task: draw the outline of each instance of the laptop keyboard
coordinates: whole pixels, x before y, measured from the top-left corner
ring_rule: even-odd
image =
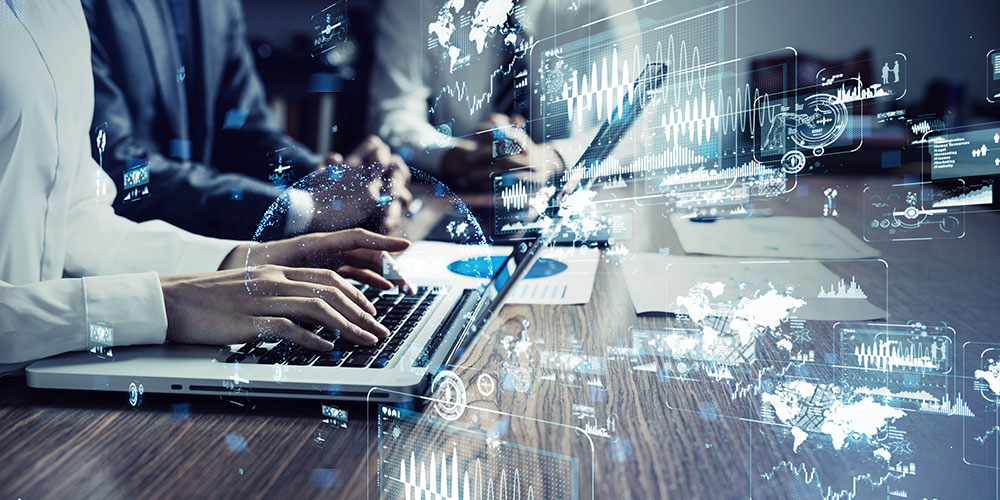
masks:
[[[333,333],[320,330],[317,334],[335,344],[330,352],[318,352],[307,349],[286,340],[267,342],[261,339],[246,343],[226,359],[227,363],[284,364],[300,366],[351,367],[385,368],[400,351],[401,347],[440,293],[440,288],[419,287],[415,295],[385,294],[379,290],[365,286],[360,290],[376,309],[375,319],[390,331],[389,335],[372,346],[362,346],[341,338],[335,338]]]

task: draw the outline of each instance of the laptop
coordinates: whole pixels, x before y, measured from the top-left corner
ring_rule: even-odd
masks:
[[[637,77],[633,102],[623,101],[621,116],[604,123],[580,160],[572,167],[584,175],[552,176],[555,189],[546,212],[533,215],[552,219],[545,230],[523,240],[497,269],[487,284],[479,288],[458,288],[418,282],[415,296],[360,287],[377,310],[376,319],[390,330],[390,334],[374,346],[359,346],[336,338],[332,352],[322,353],[307,350],[290,342],[261,339],[227,348],[169,343],[161,345],[114,348],[113,358],[102,359],[89,352],[73,352],[38,361],[27,367],[27,385],[37,388],[112,391],[127,392],[134,383],[142,386],[144,393],[196,394],[231,397],[235,394],[258,397],[395,402],[426,392],[434,375],[461,352],[502,306],[519,281],[523,279],[541,252],[559,233],[564,215],[558,208],[559,200],[579,189],[591,189],[595,179],[585,176],[586,168],[608,157],[657,90],[661,88],[667,71],[666,64],[652,63]],[[564,178],[576,179],[559,185],[555,183]]]

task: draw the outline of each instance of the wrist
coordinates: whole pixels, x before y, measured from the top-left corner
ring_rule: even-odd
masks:
[[[246,259],[250,248],[250,243],[244,243],[236,246],[229,252],[223,260],[218,269],[219,270],[234,269],[244,267],[246,263]]]

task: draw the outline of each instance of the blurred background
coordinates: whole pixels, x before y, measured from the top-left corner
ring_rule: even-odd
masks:
[[[864,60],[903,52],[907,59],[907,92],[903,100],[863,110],[866,115],[904,107],[908,117],[930,114],[945,118],[952,126],[1000,119],[1000,108],[987,104],[987,52],[1000,45],[1000,1],[946,2],[919,0],[808,2],[785,0],[752,0],[736,7],[737,36],[728,42],[742,60],[743,71],[763,62],[753,56],[788,46],[798,51],[799,86],[815,84],[816,72],[823,67],[850,63],[866,82],[878,71]],[[402,0],[346,0],[350,24],[349,41],[317,58],[310,57],[312,38],[311,16],[328,6],[331,0],[243,0],[249,35],[271,104],[288,133],[318,151],[349,151],[367,132],[368,87],[373,56],[374,21],[378,11]],[[901,148],[904,162],[920,160],[905,148],[905,137],[898,133],[880,134],[877,129],[866,142],[862,157],[876,162],[881,150]],[[643,12],[665,18],[708,5],[702,0],[661,1]],[[864,168],[865,161],[852,161],[850,168]],[[621,1],[621,10],[632,8],[632,3]]]

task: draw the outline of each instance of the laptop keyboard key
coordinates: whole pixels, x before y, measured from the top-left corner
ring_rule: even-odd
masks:
[[[339,350],[335,350],[325,353],[323,353],[318,357],[313,366],[338,366],[343,360],[344,352]]]
[[[379,297],[381,290],[372,287],[368,287],[362,291],[367,300],[372,301]]]
[[[367,365],[369,360],[370,360],[371,356],[365,355],[352,354],[350,358],[345,361],[342,366],[347,367],[363,367]]]
[[[296,354],[290,357],[288,361],[288,365],[307,365],[317,356],[313,353],[304,353],[300,354]]]
[[[257,340],[251,341],[244,344],[237,352],[245,355],[248,354],[256,348],[260,346],[263,341],[259,339]]]

